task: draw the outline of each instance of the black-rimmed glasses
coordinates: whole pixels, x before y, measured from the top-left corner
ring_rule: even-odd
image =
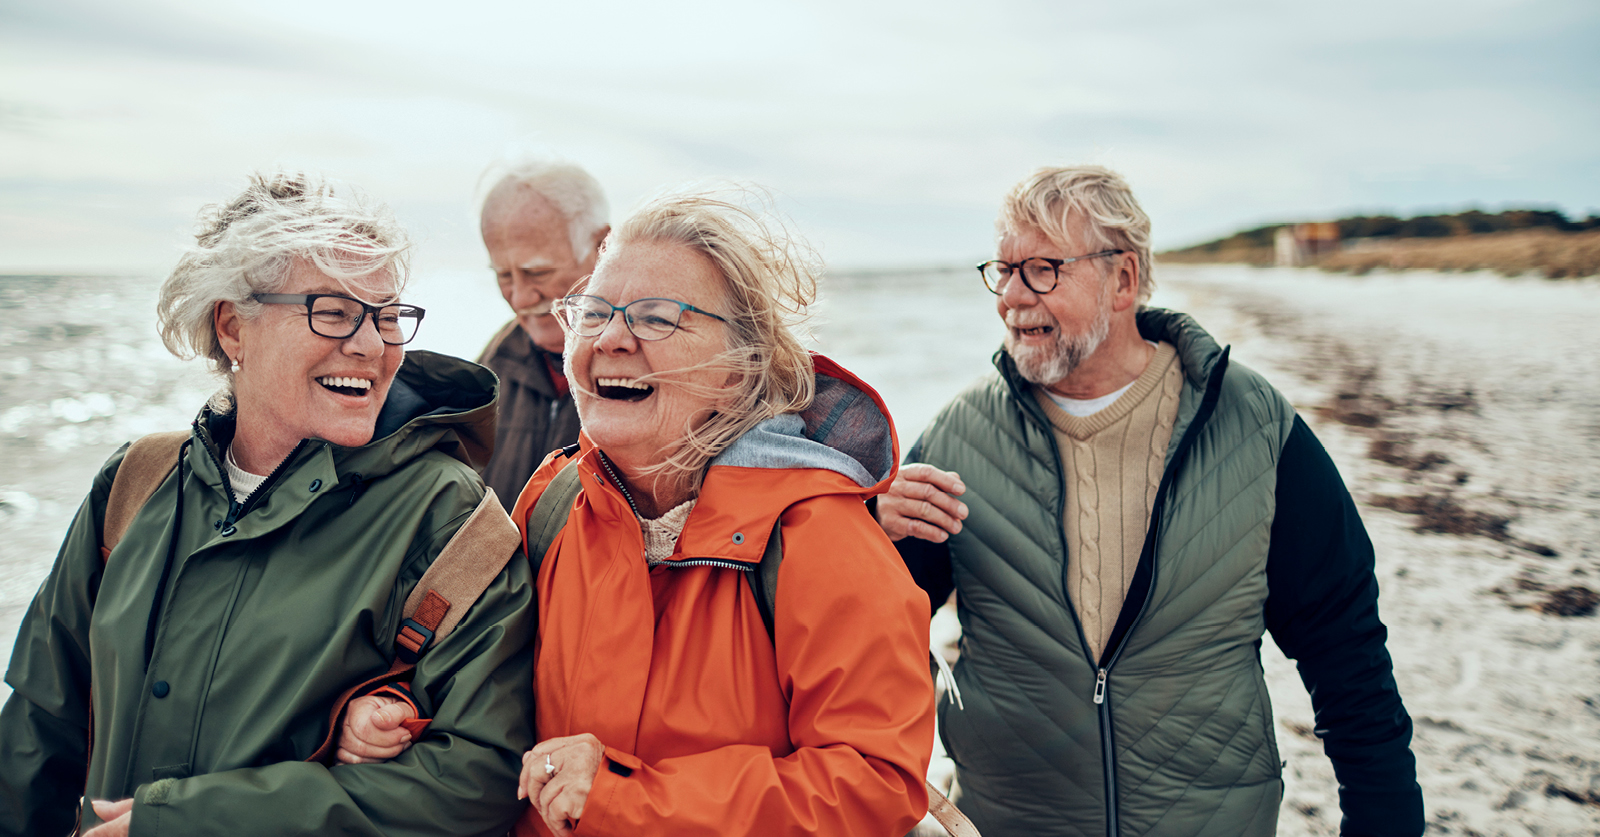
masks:
[[[374,306],[346,296],[333,294],[253,294],[251,298],[261,303],[304,305],[310,330],[317,335],[334,339],[345,339],[354,335],[369,315],[373,318],[377,332],[383,342],[389,345],[402,345],[411,341],[415,336],[426,311],[418,306],[392,304],[384,306]]]
[[[1075,262],[1129,252],[1122,249],[1112,249],[1065,259],[1031,257],[1015,263],[992,259],[977,266],[987,289],[997,295],[1003,293],[1006,282],[1020,269],[1025,286],[1036,294],[1047,294],[1057,286],[1061,267]]]
[[[725,318],[680,301],[662,298],[642,298],[619,307],[599,296],[577,294],[564,297],[554,301],[552,308],[559,321],[576,335],[583,337],[597,336],[603,331],[616,312],[623,312],[625,325],[636,338],[647,341],[661,340],[669,336],[678,328],[684,311],[691,311],[726,323]]]

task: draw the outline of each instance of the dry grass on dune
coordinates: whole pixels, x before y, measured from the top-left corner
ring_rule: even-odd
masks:
[[[1427,269],[1458,271],[1491,270],[1508,276],[1536,272],[1552,279],[1600,275],[1600,230],[1567,233],[1548,229],[1527,230],[1434,238],[1369,239],[1317,258],[1312,265],[1328,270],[1364,273],[1377,269]],[[1274,263],[1273,248],[1240,246],[1207,253],[1194,250],[1159,255],[1160,261],[1170,263],[1237,263],[1267,266]]]
[[[1320,258],[1316,264],[1325,269],[1364,272],[1376,269],[1424,268],[1446,270],[1493,270],[1506,275],[1537,271],[1550,278],[1582,277],[1600,274],[1600,231],[1566,233],[1545,229],[1530,230],[1444,238],[1414,238],[1390,240],[1331,253]]]
[[[1275,262],[1275,252],[1271,246],[1228,246],[1215,251],[1207,252],[1197,247],[1155,254],[1155,261],[1164,264],[1241,264],[1263,267],[1273,266]]]

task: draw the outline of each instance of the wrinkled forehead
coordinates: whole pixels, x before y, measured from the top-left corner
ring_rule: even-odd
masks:
[[[998,249],[1003,258],[1014,260],[1037,255],[1066,256],[1081,254],[1088,245],[1087,226],[1074,217],[1070,216],[1057,223],[1045,226],[1027,225],[1018,225],[1012,228],[1001,227],[998,231]]]
[[[696,248],[673,242],[648,240],[621,243],[606,247],[591,276],[574,288],[573,292],[600,296],[620,306],[641,298],[659,297],[686,302],[718,312],[728,293],[728,283],[714,261]]]

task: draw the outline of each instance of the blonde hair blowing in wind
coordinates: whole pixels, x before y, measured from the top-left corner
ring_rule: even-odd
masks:
[[[1139,303],[1146,304],[1153,291],[1150,237],[1151,221],[1140,206],[1127,182],[1117,173],[1099,166],[1086,165],[1069,167],[1042,167],[1018,184],[1005,196],[996,226],[1000,236],[1038,229],[1052,242],[1064,248],[1079,245],[1091,252],[1108,249],[1122,249],[1135,253],[1139,263]],[[1103,276],[1109,261],[1098,260]]]
[[[386,207],[369,207],[359,195],[343,187],[338,195],[330,182],[305,173],[252,174],[243,192],[225,204],[208,205],[201,212],[195,246],[188,247],[160,289],[157,306],[160,333],[167,349],[180,358],[205,357],[225,384],[210,400],[214,409],[224,412],[232,409],[234,382],[230,359],[222,349],[214,329],[214,312],[218,302],[232,302],[242,317],[253,320],[263,309],[250,295],[277,292],[288,282],[295,260],[303,260],[337,282],[351,297],[358,297],[349,282],[379,272],[391,280],[390,298],[367,303],[396,301],[408,280],[408,240]]]
[[[659,479],[685,482],[696,491],[708,462],[761,421],[808,407],[815,393],[815,375],[811,357],[795,333],[816,297],[820,265],[811,249],[793,236],[769,209],[770,199],[749,189],[731,194],[722,191],[669,194],[649,201],[615,228],[602,246],[600,260],[630,244],[671,244],[685,247],[709,258],[725,281],[728,348],[692,368],[726,370],[736,380],[733,389],[693,385],[681,379],[682,369],[653,373],[640,379],[644,383],[678,386],[718,408],[703,424],[684,427],[682,444],[661,463],[645,471]],[[572,353],[569,334],[569,364]]]

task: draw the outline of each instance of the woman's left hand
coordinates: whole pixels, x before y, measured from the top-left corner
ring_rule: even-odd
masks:
[[[592,733],[547,739],[524,754],[518,797],[527,798],[557,837],[568,837],[576,827],[604,757],[604,745]],[[553,767],[553,771],[546,768],[547,763]]]
[[[128,798],[115,802],[100,800],[90,801],[96,815],[102,820],[102,824],[86,833],[83,837],[125,837],[130,833],[131,813],[135,799]]]

